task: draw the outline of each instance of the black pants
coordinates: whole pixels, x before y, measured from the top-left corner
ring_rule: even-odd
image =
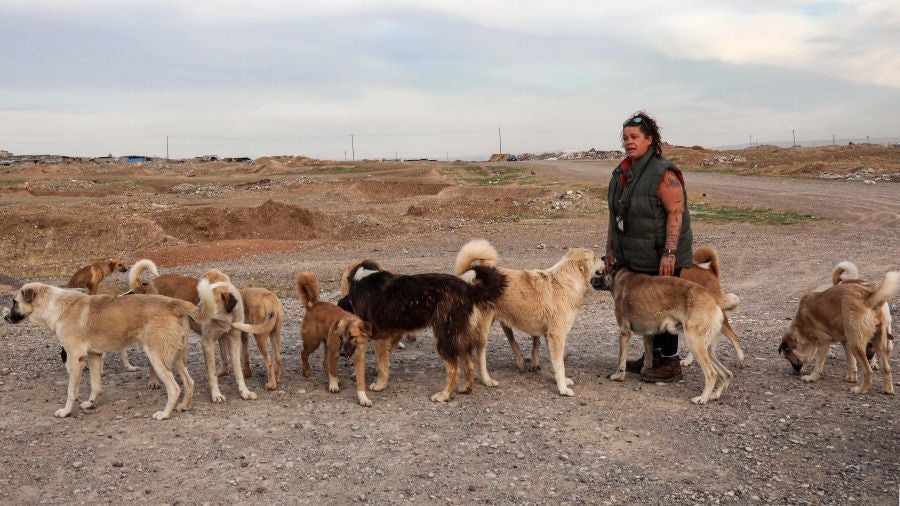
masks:
[[[678,335],[667,332],[663,332],[655,335],[653,341],[653,347],[655,351],[658,350],[663,356],[670,357],[678,355]],[[658,276],[660,272],[648,272],[634,271],[653,276]],[[675,268],[674,277],[680,276],[681,268]]]

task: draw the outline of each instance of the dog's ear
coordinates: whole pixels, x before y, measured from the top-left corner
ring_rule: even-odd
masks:
[[[23,302],[30,304],[33,300],[36,294],[34,288],[23,288],[21,291]]]
[[[371,336],[373,333],[373,327],[371,323],[364,321],[360,323],[360,330],[368,336]]]
[[[330,335],[342,336],[346,330],[347,324],[347,320],[342,318],[333,322],[329,330]]]
[[[233,311],[237,303],[237,299],[230,293],[223,293],[222,298],[227,312],[230,313]]]

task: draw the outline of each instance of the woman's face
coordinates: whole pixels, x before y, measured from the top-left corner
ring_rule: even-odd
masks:
[[[644,135],[639,126],[626,126],[623,130],[623,146],[627,156],[633,160],[641,158],[648,150],[652,144],[652,137]]]

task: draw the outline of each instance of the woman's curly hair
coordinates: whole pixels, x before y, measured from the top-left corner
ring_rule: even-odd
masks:
[[[623,135],[624,133],[624,128],[630,126],[638,126],[643,134],[651,138],[652,140],[651,146],[654,152],[658,156],[662,157],[662,141],[660,133],[660,129],[656,121],[644,111],[637,111],[628,118],[623,124]]]

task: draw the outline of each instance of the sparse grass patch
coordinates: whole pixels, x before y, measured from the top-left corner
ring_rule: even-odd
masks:
[[[812,216],[801,214],[790,211],[782,211],[765,208],[761,209],[726,206],[721,206],[705,202],[690,202],[688,206],[692,220],[699,221],[743,223],[782,225],[790,225],[807,222],[816,219]]]

